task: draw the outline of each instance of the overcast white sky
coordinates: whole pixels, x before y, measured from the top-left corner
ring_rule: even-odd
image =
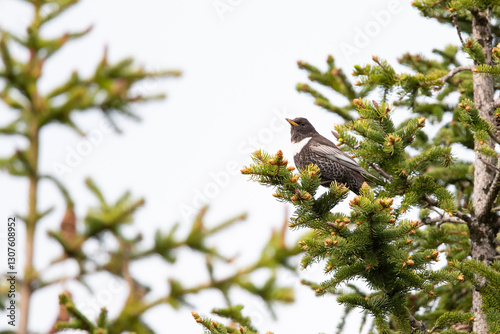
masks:
[[[73,68],[89,74],[101,57],[104,46],[108,45],[110,58],[114,61],[130,55],[148,69],[179,69],[184,72],[181,78],[145,83],[135,88],[144,93],[167,92],[166,100],[136,107],[143,119],[142,124],[120,119],[123,135],[109,134],[70,172],[61,177],[75,197],[77,214],[82,218],[88,206],[96,203],[83,184],[84,177],[92,176],[102,188],[108,198],[114,200],[126,190],[146,198],[146,207],[139,211],[133,230],[141,231],[150,241],[156,228],[168,229],[175,222],[182,222],[181,234],[189,228],[188,212],[198,208],[205,199],[211,204],[207,223],[214,224],[244,211],[249,213],[248,220],[213,240],[227,254],[239,254],[238,263],[244,264],[255,259],[272,229],[279,227],[285,217],[284,205],[272,199],[271,190],[250,182],[236,171],[249,162],[249,152],[258,147],[274,153],[280,148],[291,161],[288,126],[283,121],[284,117],[306,116],[325,137],[340,119],[315,106],[311,98],[295,91],[295,83],[307,81],[305,73],[297,68],[296,60],[303,60],[323,68],[328,54],[334,55],[337,64],[350,73],[354,64],[367,64],[375,54],[395,64],[397,57],[408,51],[430,55],[431,49],[459,43],[454,30],[423,18],[404,0],[381,1],[215,0],[177,1],[84,0],[51,25],[45,33],[52,35],[93,25],[94,29],[85,39],[70,44],[47,65],[41,84],[47,90],[64,80]],[[287,278],[296,288],[297,304],[277,307],[278,321],[273,321],[260,302],[238,292],[236,300],[246,305],[245,312],[253,317],[260,330],[278,333],[334,333],[342,309],[332,297],[316,298],[311,290],[298,284],[298,280]],[[174,267],[164,268],[156,261],[146,261],[131,268],[141,281],[151,284],[158,295],[166,291],[166,277],[181,277],[187,286],[206,278],[199,271],[202,262],[189,253],[179,257],[180,263]],[[46,236],[45,230],[58,228],[63,212],[63,202],[54,188],[44,184],[40,190],[40,210],[56,204],[58,210],[41,222],[37,237],[35,258],[38,268],[45,265],[61,251]],[[77,148],[83,139],[67,129],[52,125],[51,130],[42,133],[41,169],[50,173],[55,162],[64,163],[70,151]],[[146,318],[158,333],[199,333],[203,330],[192,319],[189,307],[176,312],[164,305],[147,313]],[[0,219],[6,220],[9,215],[26,212],[27,184],[0,172]],[[34,296],[30,329],[40,332],[46,331],[53,322],[58,309],[56,295],[62,287],[52,287]],[[29,7],[22,1],[0,0],[0,26],[21,33],[30,16]],[[200,313],[207,314],[213,306],[222,306],[222,299],[213,293],[203,293],[190,299]],[[86,131],[98,130],[102,120],[97,113],[90,113],[77,119]],[[126,294],[117,292],[109,302],[111,316],[115,315]],[[0,156],[6,155],[23,142],[2,141],[0,145]],[[88,305],[90,296],[80,289],[74,289],[76,305]],[[102,276],[94,281],[98,291],[110,283],[108,276]],[[12,116],[0,104],[0,123]],[[345,333],[357,330],[360,323],[351,320]],[[295,242],[302,232],[290,232],[290,242]],[[18,237],[21,262],[23,232]],[[344,99],[334,96],[332,101],[344,104]],[[2,250],[0,259],[4,270],[5,256]],[[75,269],[70,266],[61,269],[70,272]],[[321,278],[313,272],[308,277]],[[345,204],[335,210],[347,209]]]

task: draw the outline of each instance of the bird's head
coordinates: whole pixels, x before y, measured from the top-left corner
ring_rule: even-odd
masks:
[[[291,124],[291,132],[292,142],[300,142],[302,139],[310,137],[317,133],[317,132],[313,126],[306,118],[299,117],[292,120],[287,118],[285,119]]]

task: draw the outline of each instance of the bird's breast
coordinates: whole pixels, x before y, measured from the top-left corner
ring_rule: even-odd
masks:
[[[313,137],[307,137],[309,138],[305,138],[298,142],[292,142],[292,153],[294,157],[302,151],[302,150],[308,143],[311,139]]]

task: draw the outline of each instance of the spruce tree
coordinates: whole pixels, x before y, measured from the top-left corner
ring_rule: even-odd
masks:
[[[84,77],[76,71],[68,74],[67,80],[46,93],[40,91],[39,79],[48,75],[45,65],[53,60],[53,56],[70,42],[87,35],[92,29],[65,33],[55,37],[46,37],[43,28],[77,4],[80,0],[29,0],[33,11],[33,18],[24,35],[17,35],[4,29],[0,30],[0,99],[14,117],[10,123],[0,125],[0,136],[24,138],[24,146],[12,148],[12,156],[0,157],[0,170],[28,182],[27,211],[11,215],[26,226],[26,248],[17,250],[19,258],[24,257],[24,269],[17,267],[19,305],[16,319],[17,333],[26,334],[31,331],[55,333],[68,328],[85,330],[90,333],[112,333],[134,332],[138,334],[154,333],[143,317],[144,313],[159,305],[168,305],[176,309],[187,304],[188,296],[207,290],[220,291],[229,309],[240,310],[231,302],[230,291],[236,286],[261,299],[271,308],[275,302],[293,302],[293,291],[277,282],[277,271],[281,268],[294,269],[288,262],[288,258],[302,252],[297,246],[287,246],[284,240],[285,229],[271,234],[259,258],[247,265],[234,265],[233,272],[222,278],[216,271],[221,263],[234,263],[233,258],[220,253],[209,239],[221,231],[246,218],[244,213],[217,224],[205,222],[206,208],[201,209],[192,222],[190,231],[182,237],[177,233],[178,223],[156,232],[153,243],[141,243],[142,235],[137,228],[134,234],[124,232],[124,227],[135,221],[135,213],[145,204],[145,200],[126,192],[116,200],[109,200],[99,186],[90,177],[85,180],[88,189],[95,197],[95,205],[89,208],[84,217],[77,217],[74,211],[80,201],[56,174],[40,168],[40,131],[50,131],[57,126],[67,126],[83,137],[87,131],[75,120],[77,115],[96,110],[119,132],[114,116],[125,115],[136,121],[135,106],[147,101],[163,98],[163,95],[145,96],[134,94],[134,84],[150,79],[180,76],[180,71],[147,72],[130,58],[114,63],[109,62],[105,49],[102,59],[90,76]],[[32,305],[32,296],[45,288],[65,282],[77,282],[84,288],[88,287],[88,279],[99,272],[111,274],[127,286],[127,299],[117,318],[109,319],[105,308],[96,319],[91,318],[73,302],[70,291],[61,291],[59,298],[61,307],[59,315],[54,314],[54,327],[50,330],[29,322],[30,316],[44,305]],[[134,262],[157,256],[167,265],[175,263],[179,252],[188,249],[193,251],[205,260],[209,280],[194,286],[187,286],[180,280],[165,276],[169,289],[165,295],[153,295],[148,286],[134,278],[129,269]],[[33,262],[33,253],[42,251],[48,245],[40,245],[34,236],[41,221],[55,218],[60,221],[60,229],[48,232],[53,241],[50,247],[59,247],[62,253],[45,268],[40,268]],[[56,186],[65,202],[65,214],[61,217],[54,217],[54,207],[41,209],[39,184],[45,181]],[[46,271],[63,262],[77,263],[80,272],[75,276],[46,277]],[[3,310],[10,301],[7,295],[6,277],[2,274],[0,306]],[[102,253],[96,258],[85,251],[87,243],[97,242]],[[262,284],[253,281],[251,274],[263,270],[268,272],[268,280]],[[25,52],[18,58],[13,51],[17,47]],[[111,238],[116,247],[104,247],[105,240],[108,245]]]
[[[333,126],[332,133],[341,149],[356,158],[362,166],[378,178],[377,184],[371,187],[365,183],[360,193],[349,202],[350,210],[345,212],[336,211],[336,205],[347,197],[349,191],[344,185],[333,182],[326,192],[318,193],[321,172],[315,164],[296,172],[280,151],[273,155],[259,150],[252,155],[254,163],[241,171],[252,179],[275,189],[273,196],[280,201],[291,204],[296,208],[288,226],[293,229],[306,228],[311,232],[299,243],[305,252],[302,261],[303,268],[318,264],[324,267],[325,279],[321,282],[302,282],[314,289],[317,295],[334,294],[345,309],[344,319],[339,326],[340,333],[348,313],[357,308],[374,317],[373,328],[377,333],[455,333],[464,331],[482,334],[500,332],[500,264],[498,257],[500,162],[496,144],[500,143],[500,100],[497,96],[500,61],[499,29],[500,5],[493,1],[478,0],[426,1],[413,1],[413,6],[425,16],[456,28],[459,47],[451,45],[433,51],[432,57],[410,52],[401,56],[397,61],[409,70],[400,73],[387,61],[373,55],[370,64],[355,66],[351,79],[336,65],[332,56],[328,57],[325,70],[299,60],[298,67],[307,73],[311,83],[297,84],[297,90],[312,97],[316,105],[335,115],[344,123]],[[329,89],[333,95],[345,97],[343,106],[333,103],[321,90]],[[429,123],[439,131],[433,136],[423,130]],[[398,125],[394,120],[396,114],[410,116]],[[453,152],[458,148],[469,153],[473,160]],[[460,52],[468,56],[465,62],[460,61]]]

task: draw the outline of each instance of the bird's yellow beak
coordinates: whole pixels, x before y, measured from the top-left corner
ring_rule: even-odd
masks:
[[[293,126],[297,126],[299,125],[292,120],[288,118],[285,119]]]

